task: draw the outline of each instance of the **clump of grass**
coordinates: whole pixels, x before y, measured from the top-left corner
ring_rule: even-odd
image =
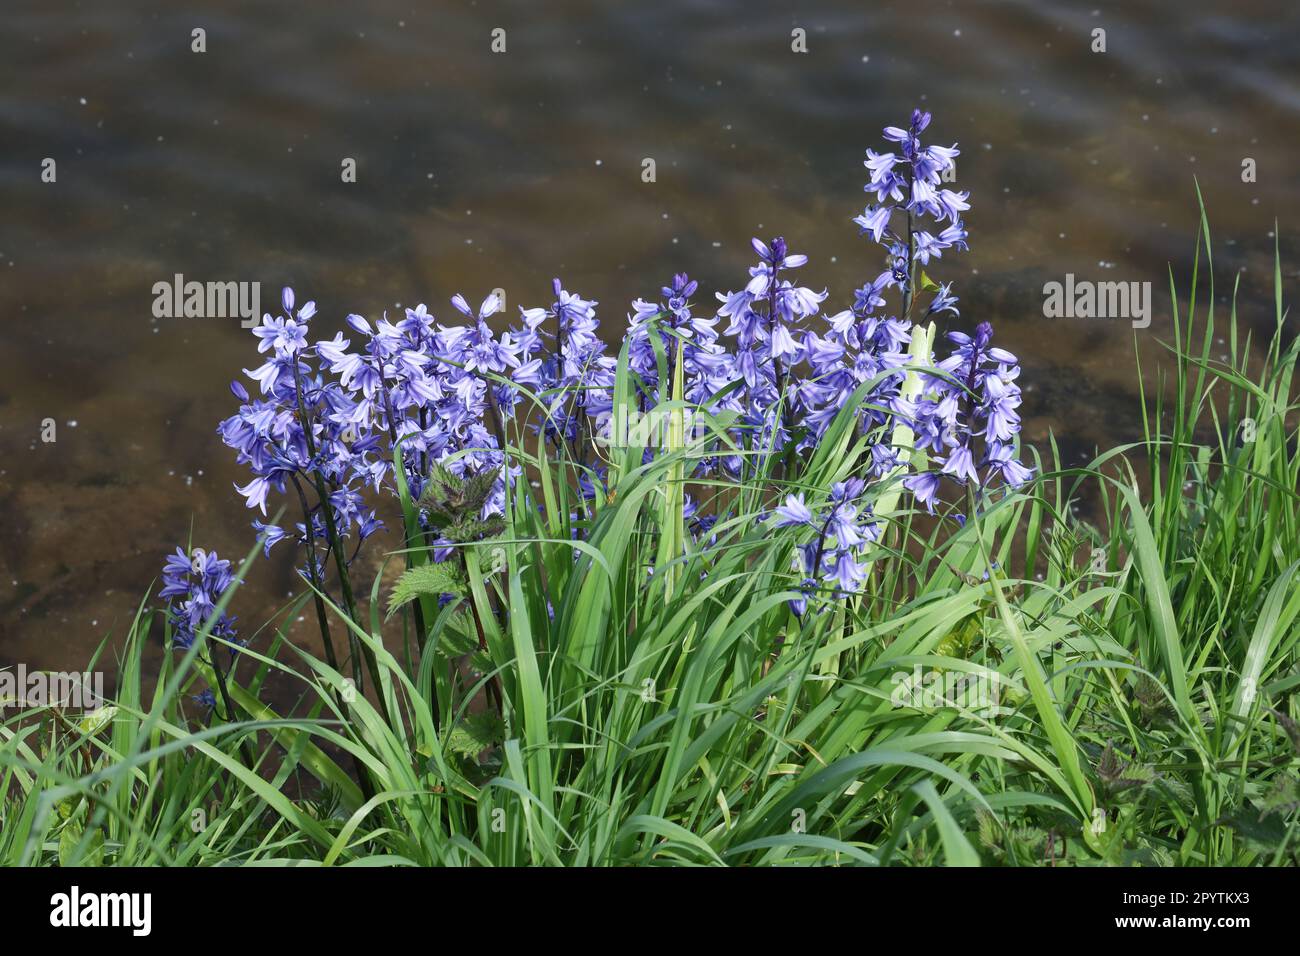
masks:
[[[1226,324],[1215,316],[1205,215],[1189,292],[1176,306],[1168,378],[1144,398],[1144,441],[1106,452],[1082,469],[1040,460],[1040,478],[952,530],[904,508],[886,483],[875,490],[875,514],[886,524],[861,593],[794,615],[802,577],[790,571],[796,536],[761,520],[773,487],[798,488],[821,500],[869,451],[848,410],[809,459],[761,457],[743,481],[691,480],[691,447],[678,421],[662,454],[612,461],[610,491],[587,502],[574,494],[576,462],[514,434],[506,456],[534,477],[546,509],[538,511],[519,483],[500,526],[478,526],[465,503],[485,489],[444,473],[423,508],[444,513],[458,561],[438,563],[415,518],[421,505],[401,486],[407,546],[392,556],[409,569],[391,594],[380,573],[355,607],[340,608],[321,587],[307,593],[342,627],[373,678],[368,693],[347,692],[347,661],[325,662],[276,636],[265,651],[243,650],[254,675],[227,683],[233,710],[204,727],[182,705],[209,674],[211,637],[203,633],[143,700],[139,655],[149,624],[142,610],[126,641],[111,718],[80,725],[44,712],[19,712],[0,724],[0,861],[28,864],[209,864],[223,862],[444,865],[809,864],[911,865],[1296,864],[1300,734],[1295,703],[1300,607],[1294,372],[1300,343],[1286,340],[1280,268],[1275,268],[1275,331],[1258,373],[1249,374],[1250,339],[1239,340],[1235,290]],[[928,700],[897,693],[916,670],[997,689],[993,698]],[[282,720],[262,700],[261,685],[273,669],[300,683],[303,716]],[[693,537],[681,522],[685,487],[729,505],[709,534]],[[396,654],[384,640],[395,613],[411,604],[424,624]],[[1085,527],[1070,507],[1084,493],[1102,501],[1103,528]],[[1227,362],[1211,355],[1219,323],[1229,338]]]

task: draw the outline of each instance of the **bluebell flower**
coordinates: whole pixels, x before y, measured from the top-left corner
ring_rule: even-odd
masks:
[[[973,485],[980,500],[990,492],[995,477],[1012,490],[1023,486],[1033,474],[1015,458],[1014,443],[1020,431],[1020,390],[1016,384],[1020,371],[1015,355],[991,344],[993,333],[990,323],[980,323],[972,336],[959,331],[948,332],[948,339],[955,346],[950,355],[935,365],[944,377],[929,376],[924,398],[915,404],[916,447],[934,450],[939,471],[907,479],[903,483],[923,505],[933,510],[939,488],[938,476],[946,476],[961,487]]]
[[[812,514],[804,502],[804,496],[802,492],[796,496],[792,495],[787,497],[784,505],[779,506],[774,510],[777,517],[776,527],[782,527],[812,524]]]
[[[216,614],[216,606],[234,580],[229,561],[220,559],[216,553],[197,548],[188,553],[177,546],[176,552],[165,559],[159,598],[168,599],[167,617],[172,633],[172,646],[177,649],[188,649],[206,626],[213,637],[235,643],[235,618],[224,612]]]
[[[858,592],[866,577],[866,567],[862,562],[866,549],[880,538],[880,527],[869,506],[860,500],[867,487],[864,479],[853,477],[834,484],[825,503],[813,510],[805,501],[803,493],[787,496],[784,503],[776,507],[769,518],[775,528],[808,528],[814,531],[814,540],[796,545],[794,567],[801,579],[801,597],[791,602],[792,610],[799,615],[806,613],[807,599],[819,581],[841,597]]]
[[[959,217],[970,208],[968,192],[943,188],[943,177],[961,151],[957,147],[923,146],[919,135],[929,127],[930,113],[914,110],[908,128],[886,127],[883,134],[886,140],[898,144],[897,151],[881,153],[869,148],[864,164],[870,172],[870,180],[864,189],[875,196],[876,202],[853,220],[872,241],[887,247],[891,260],[891,284],[900,286],[910,297],[911,265],[913,259],[925,267],[951,248],[967,249],[966,232]],[[895,212],[901,212],[906,220],[896,231],[891,228]],[[925,228],[924,220],[933,220],[934,227]]]

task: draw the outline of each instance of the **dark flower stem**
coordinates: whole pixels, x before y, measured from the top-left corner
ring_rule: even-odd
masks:
[[[820,575],[825,543],[830,531],[830,526],[835,515],[835,508],[828,508],[827,518],[822,527],[813,563],[813,567],[808,573],[815,578]]]
[[[326,528],[330,549],[334,556],[345,611],[353,623],[359,627],[360,623],[341,541],[334,519],[325,477],[317,467],[312,473]],[[378,664],[372,649],[360,641],[349,628],[349,642],[352,649],[354,676],[358,692],[364,692],[364,675],[360,665],[363,658],[375,684],[380,706],[392,726],[380,684]],[[294,376],[299,416],[309,457],[313,461],[317,452],[310,421],[307,415],[297,357],[293,356]]]
[[[313,587],[315,608],[327,662],[336,671],[340,670],[330,631],[327,613],[321,594],[324,586],[320,579],[315,550],[311,513],[307,498],[298,475],[293,473],[291,479],[299,498],[303,514],[306,533],[308,571],[309,579]]]
[[[390,440],[390,451],[396,450],[399,438],[396,431],[394,414],[387,385],[383,378],[381,366],[380,371],[380,379]],[[416,600],[410,604],[413,628],[418,636],[416,642],[417,648],[422,654],[423,644],[428,632],[420,601]],[[435,730],[439,727],[441,717],[435,680],[431,686],[431,709]],[[403,535],[404,546],[407,550],[405,559],[408,570],[412,567],[412,557],[410,551],[416,544],[407,535],[404,528]],[[420,414],[423,428],[425,420],[425,411],[422,407]],[[394,467],[400,467],[395,460]],[[407,653],[409,665],[409,650]]]
[[[910,319],[914,298],[914,217],[910,206],[907,210],[907,261],[906,266],[907,284],[903,291],[903,320]],[[914,183],[914,167],[909,163],[907,176],[908,200],[910,204]]]
[[[328,614],[322,596],[324,586],[316,556],[310,506],[298,475],[293,473],[291,479],[299,498],[303,514],[307,540],[308,575],[312,585],[315,610],[327,661],[335,672],[342,673],[333,644],[328,621]],[[358,756],[353,754],[352,759],[357,778],[367,797],[373,796],[374,791],[367,769]],[[334,695],[340,714],[345,713],[345,702],[339,689],[334,687]]]
[[[489,678],[487,689],[489,698],[496,708],[499,715],[504,717],[504,698],[499,676],[494,674]],[[479,649],[490,659],[490,654],[486,639],[486,634],[477,605],[474,601],[470,599],[469,603],[472,618],[476,627]],[[467,579],[469,575],[468,562],[462,549],[459,553],[461,568]]]
[[[229,695],[226,674],[218,662],[216,653],[211,650],[211,634],[207,634],[206,640],[209,645],[209,662],[213,669],[219,690],[226,712],[226,719],[228,723],[234,723],[236,719],[236,713],[234,705]],[[240,743],[240,751],[246,764],[250,770],[254,767],[256,762],[246,736]]]
[[[768,324],[769,346],[770,351],[778,318],[777,313],[778,281],[779,269],[774,258],[768,296]],[[790,409],[785,399],[786,372],[780,359],[773,357],[778,404],[781,410],[780,426],[788,431],[788,418]]]

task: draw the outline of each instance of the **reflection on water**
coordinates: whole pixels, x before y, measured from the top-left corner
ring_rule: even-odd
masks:
[[[1293,148],[1300,130],[1296,9],[1292,3],[902,2],[826,2],[799,6],[686,2],[627,5],[532,3],[420,5],[379,0],[351,10],[232,3],[197,14],[160,3],[51,4],[9,0],[0,45],[0,292],[7,369],[0,388],[0,661],[74,668],[110,629],[120,633],[168,550],[188,536],[233,558],[250,547],[249,517],[230,485],[241,476],[213,429],[233,406],[225,383],[256,360],[253,340],[236,319],[155,319],[152,286],[177,274],[201,281],[262,282],[264,306],[288,283],[322,304],[321,338],[343,317],[425,300],[441,316],[457,290],[475,301],[499,286],[511,306],[545,304],[552,275],[601,304],[606,323],[620,324],[631,298],[654,292],[674,271],[687,270],[708,290],[738,287],[750,259],[749,236],[783,234],[810,256],[807,284],[830,287],[837,310],[881,264],[848,220],[862,208],[862,150],[917,105],[935,111],[934,136],[963,144],[958,185],[972,191],[972,252],[934,270],[957,283],[965,325],[988,317],[1026,366],[1025,438],[1040,443],[1055,428],[1075,461],[1095,445],[1134,435],[1133,331],[1126,322],[1042,318],[1042,285],[1070,273],[1089,279],[1155,280],[1156,321],[1139,336],[1148,345],[1169,331],[1166,266],[1185,276],[1192,248],[1196,176],[1210,209],[1220,275],[1242,269],[1246,321],[1268,326],[1273,221],[1296,222]],[[236,609],[251,624],[295,585],[284,555],[259,569]],[[790,52],[793,28],[807,30],[807,55]],[[43,158],[57,159],[57,182],[39,181]],[[58,442],[40,442],[44,418],[58,422]],[[506,29],[506,53],[490,52],[493,28]],[[356,160],[357,183],[340,182],[343,159]],[[193,28],[206,29],[207,52],[191,52]],[[1245,157],[1257,161],[1258,182],[1241,182]],[[1091,52],[1096,27],[1106,29],[1107,53]],[[641,182],[643,159],[656,160],[656,182]]]

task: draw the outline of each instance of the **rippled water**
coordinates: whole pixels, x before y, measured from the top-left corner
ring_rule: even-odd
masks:
[[[249,516],[230,486],[241,475],[212,431],[233,406],[225,383],[256,361],[253,341],[235,319],[154,319],[152,286],[178,273],[197,281],[259,281],[267,308],[286,283],[321,303],[324,338],[343,316],[425,301],[440,315],[457,290],[474,300],[500,286],[511,306],[546,304],[552,275],[601,302],[605,320],[619,324],[631,298],[654,292],[673,271],[688,270],[708,290],[738,287],[750,259],[749,236],[782,234],[814,260],[803,273],[840,308],[881,263],[848,220],[862,208],[862,151],[918,105],[935,112],[934,138],[963,145],[958,186],[972,191],[972,251],[935,269],[962,296],[962,325],[988,318],[1026,366],[1025,438],[1041,444],[1054,428],[1071,458],[1135,433],[1134,331],[1123,321],[1043,319],[1042,285],[1072,272],[1081,279],[1155,281],[1156,321],[1137,337],[1147,346],[1168,333],[1167,264],[1184,277],[1193,247],[1196,176],[1210,211],[1220,275],[1242,272],[1245,321],[1268,329],[1273,220],[1280,220],[1283,261],[1295,263],[1298,19],[1295,3],[852,2],[787,5],[689,2],[416,5],[380,0],[349,8],[240,2],[201,12],[142,2],[56,4],[5,0],[0,48],[0,289],[5,361],[0,396],[0,663],[77,668],[106,632],[120,633],[168,550],[188,536],[233,557],[250,546]],[[246,622],[258,621],[295,583],[285,556],[259,568],[236,610]],[[343,157],[357,160],[358,183],[339,181]],[[791,29],[806,29],[808,54],[791,52]],[[39,181],[44,157],[57,159],[57,182]],[[193,28],[206,29],[207,53],[190,52]],[[506,29],[506,53],[489,51],[493,28]],[[39,440],[44,418],[59,423],[56,443]],[[1258,182],[1241,182],[1244,157],[1257,161]],[[1107,53],[1091,52],[1093,29],[1106,29]],[[644,158],[656,159],[657,182],[640,181]]]

